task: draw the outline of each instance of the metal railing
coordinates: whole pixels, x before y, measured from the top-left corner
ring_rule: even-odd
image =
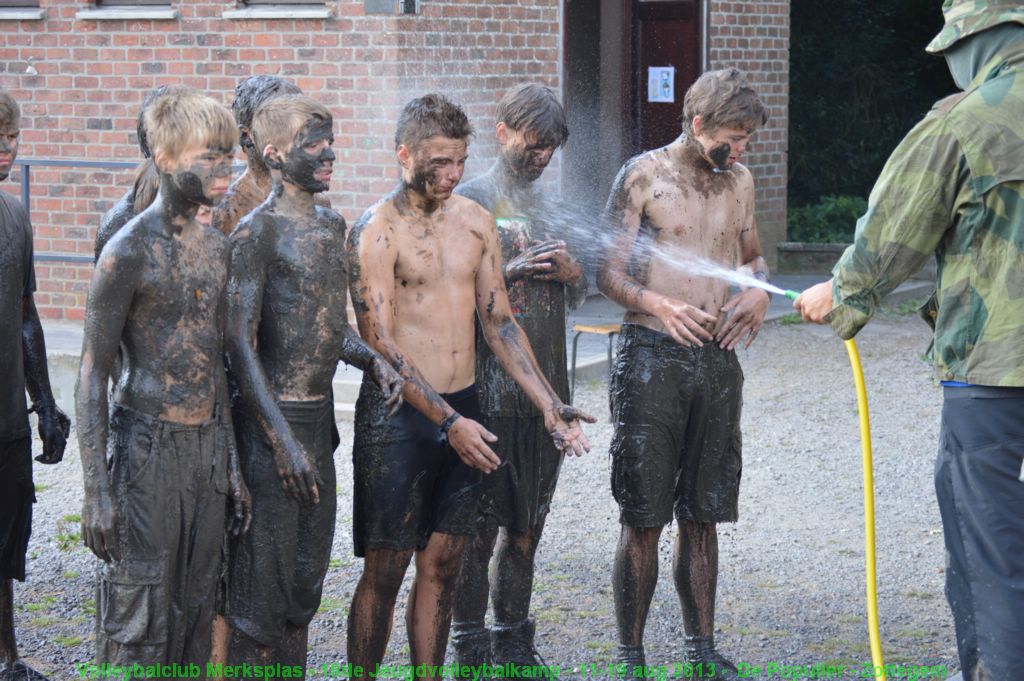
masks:
[[[33,159],[15,159],[14,165],[21,167],[21,180],[20,185],[21,201],[27,211],[31,214],[31,168],[36,166],[41,167],[126,169],[136,168],[142,161],[99,161],[77,160],[47,159]],[[52,252],[36,252],[35,260],[41,262],[93,263],[94,259],[92,255]],[[244,168],[244,164],[235,162],[231,169],[236,172]]]
[[[126,161],[94,161],[47,159],[15,159],[14,165],[21,167],[21,201],[27,211],[31,214],[31,168],[35,166],[45,167],[128,169],[138,167],[139,161],[132,162]],[[36,252],[35,261],[44,262],[93,263],[93,256],[67,253],[58,253]]]

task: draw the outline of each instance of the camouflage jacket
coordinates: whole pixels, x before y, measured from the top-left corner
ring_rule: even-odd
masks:
[[[906,136],[889,159],[871,193],[868,211],[858,222],[854,242],[834,268],[832,327],[841,338],[851,338],[870,319],[879,301],[918,268],[933,253],[938,267],[936,292],[923,311],[935,332],[931,352],[937,379],[993,386],[1024,386],[1024,44],[1019,43],[997,55],[982,68],[968,90],[938,102],[931,112]]]

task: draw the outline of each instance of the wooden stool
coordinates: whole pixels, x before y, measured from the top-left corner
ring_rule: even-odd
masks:
[[[575,392],[577,351],[578,341],[581,334],[586,333],[605,335],[608,339],[607,357],[608,361],[608,370],[611,371],[612,366],[613,344],[615,335],[619,334],[621,329],[621,324],[604,324],[600,325],[584,324],[575,324],[574,322],[572,329],[574,333],[572,344],[572,350],[570,380],[571,381],[570,396],[570,404],[572,404]]]

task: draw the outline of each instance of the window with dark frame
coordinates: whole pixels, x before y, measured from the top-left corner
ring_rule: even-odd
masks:
[[[95,0],[95,5],[97,8],[118,7],[153,6],[167,6],[171,5],[171,0]]]
[[[364,0],[364,12],[367,14],[419,14],[419,0]]]
[[[0,0],[0,8],[34,9],[40,6],[38,0]]]

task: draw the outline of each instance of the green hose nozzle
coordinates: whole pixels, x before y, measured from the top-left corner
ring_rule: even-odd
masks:
[[[784,293],[785,297],[791,300],[795,300],[801,293],[793,290],[785,290]]]

